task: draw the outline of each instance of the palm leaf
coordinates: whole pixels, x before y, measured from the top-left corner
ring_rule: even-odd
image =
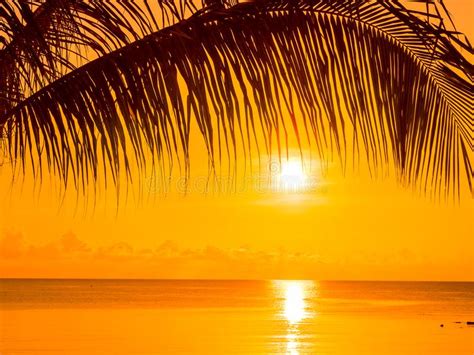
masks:
[[[150,6],[147,0],[143,0],[141,7],[132,2],[81,1],[74,0],[24,0],[16,2],[0,2],[0,112],[4,112],[32,93],[53,82],[61,76],[83,64],[92,58],[106,54],[157,30],[180,21],[187,15],[194,13],[197,9],[190,0],[161,0],[156,2],[154,7]]]
[[[0,123],[8,134],[10,154],[15,161],[32,162],[34,171],[41,172],[44,158],[49,168],[59,173],[65,183],[72,177],[76,186],[87,183],[90,177],[96,180],[101,163],[116,181],[122,171],[128,172],[133,161],[140,167],[184,155],[188,167],[191,121],[195,122],[206,143],[212,163],[225,150],[233,159],[237,159],[239,141],[246,152],[258,148],[257,130],[263,131],[265,149],[272,151],[271,143],[276,139],[279,151],[287,133],[288,116],[298,137],[302,131],[313,138],[319,153],[333,149],[343,156],[352,140],[355,152],[364,151],[373,168],[394,160],[402,181],[420,186],[431,193],[445,196],[461,192],[461,182],[466,180],[472,194],[473,162],[473,67],[461,53],[460,49],[473,53],[471,46],[454,32],[448,30],[440,11],[414,11],[395,1],[261,0],[232,6],[218,2],[173,25],[158,30],[69,72],[21,101],[0,118]],[[153,152],[151,162],[146,159],[146,150]],[[435,5],[425,1],[428,10]]]

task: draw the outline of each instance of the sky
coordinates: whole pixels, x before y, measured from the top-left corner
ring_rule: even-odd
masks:
[[[64,200],[58,197],[55,178],[35,188],[32,176],[26,176],[23,181],[12,184],[10,171],[5,165],[0,168],[0,277],[133,278],[264,279],[352,279],[375,280],[474,280],[474,203],[469,196],[458,202],[436,201],[398,184],[392,174],[371,178],[365,169],[347,169],[344,174],[337,161],[331,162],[326,170],[320,170],[318,160],[305,151],[303,176],[297,151],[290,150],[290,162],[280,162],[274,157],[261,157],[263,169],[240,179],[238,192],[229,193],[206,192],[206,156],[202,147],[195,150],[193,177],[188,185],[187,194],[182,194],[182,181],[175,176],[170,183],[172,191],[165,195],[154,187],[155,178],[151,175],[144,176],[146,197],[122,201],[117,209],[113,192],[103,192],[92,202],[85,202],[73,192],[67,192]],[[446,0],[446,5],[451,12],[458,29],[474,40],[473,5],[472,0]],[[285,181],[290,175],[290,184],[298,184],[287,189]],[[273,175],[275,187],[269,183],[268,175]]]

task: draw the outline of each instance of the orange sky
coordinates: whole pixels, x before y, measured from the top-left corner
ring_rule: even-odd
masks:
[[[202,149],[196,149],[193,164],[194,168],[188,196],[172,193],[165,197],[151,190],[152,201],[130,199],[116,210],[113,193],[98,196],[96,208],[83,208],[81,199],[77,205],[74,193],[68,193],[63,204],[56,196],[50,183],[45,181],[41,192],[33,193],[32,179],[26,176],[24,184],[10,185],[10,171],[5,166],[0,169],[0,277],[84,277],[231,278],[393,279],[444,280],[474,280],[474,203],[467,195],[459,204],[431,201],[397,185],[393,177],[371,180],[363,168],[360,172],[349,170],[344,177],[337,163],[332,163],[325,174],[316,167],[309,172],[313,189],[299,193],[275,192],[263,185],[260,189],[248,187],[242,192],[231,194],[201,194],[205,184],[206,156]],[[471,0],[445,0],[459,29],[474,40],[474,26],[472,22],[473,4]],[[264,170],[272,159],[263,157]],[[147,176],[145,181],[151,182],[153,177]],[[180,185],[175,178],[171,185]],[[304,162],[309,165],[309,153]]]

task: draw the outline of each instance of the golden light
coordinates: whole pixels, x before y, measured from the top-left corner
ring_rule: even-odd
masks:
[[[298,339],[296,334],[288,334],[287,339],[287,354],[292,355],[299,355],[298,346]]]
[[[295,281],[293,282],[288,282],[285,288],[284,316],[290,324],[296,324],[302,321],[307,316],[306,311],[304,285],[299,282]]]
[[[297,159],[292,159],[287,161],[282,162],[279,177],[279,189],[282,191],[291,192],[295,192],[300,191],[306,189],[308,181],[308,178],[304,171],[303,164],[301,160]]]
[[[313,316],[313,312],[310,312],[307,303],[307,299],[309,299],[315,295],[315,285],[313,281],[282,281],[275,281],[274,283],[277,296],[282,302],[280,304],[281,313],[278,314],[287,321],[287,333],[285,338],[286,346],[286,353],[292,355],[300,355],[301,322],[305,319]]]

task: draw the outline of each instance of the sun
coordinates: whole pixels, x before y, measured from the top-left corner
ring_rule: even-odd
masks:
[[[308,177],[304,171],[302,160],[296,159],[286,161],[282,162],[279,177],[279,190],[287,192],[296,192],[301,191],[306,189],[308,182]]]

